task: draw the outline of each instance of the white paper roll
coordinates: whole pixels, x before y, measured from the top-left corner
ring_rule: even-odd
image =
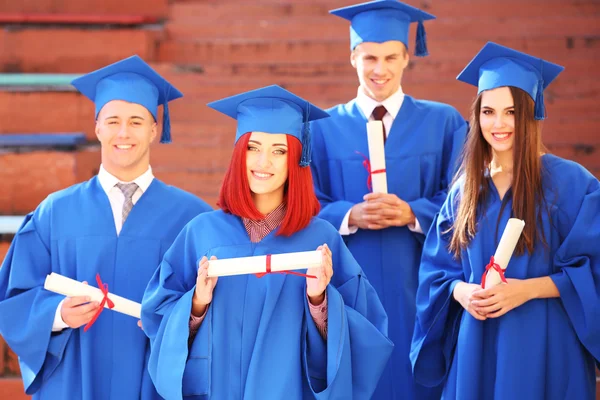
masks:
[[[518,242],[525,225],[524,221],[516,218],[509,219],[495,253],[494,256],[495,263],[499,265],[504,270],[506,269]],[[490,269],[487,273],[485,285],[485,288],[489,288],[497,285],[501,283],[501,279],[499,274],[495,269]]]
[[[369,121],[367,124],[367,131],[369,154],[369,158],[371,170],[372,188],[373,193],[388,193],[387,182],[387,172],[377,172],[380,171],[385,171],[386,167],[383,132],[383,125],[382,121]]]
[[[266,272],[266,261],[267,255],[256,256],[214,260],[209,260],[208,277],[239,275],[246,274],[258,274]],[[312,268],[321,266],[322,258],[322,252],[319,250],[312,251],[278,254],[271,255],[271,270],[272,272]]]
[[[102,302],[104,295],[100,289],[66,277],[56,273],[52,273],[47,276],[44,285],[45,289],[68,297],[81,296],[89,296],[92,301]],[[114,302],[114,308],[110,309],[139,319],[141,315],[141,304],[135,302],[113,294],[109,293],[108,297]],[[109,308],[107,303],[104,308]]]

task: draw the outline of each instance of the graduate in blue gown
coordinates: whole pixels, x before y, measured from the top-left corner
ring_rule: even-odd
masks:
[[[457,78],[479,87],[471,118],[471,129],[460,174],[428,235],[423,253],[417,297],[417,320],[411,355],[416,380],[433,386],[445,381],[443,399],[525,399],[530,400],[595,399],[595,366],[600,357],[600,182],[580,165],[547,153],[542,145],[540,120],[544,118],[543,91],[563,69],[559,65],[489,42]],[[504,273],[507,283],[482,288],[482,275],[493,266],[489,261],[494,254],[507,222],[512,217],[525,221],[523,233]]]
[[[168,102],[183,95],[136,55],[76,79],[72,84],[96,104],[96,133],[100,141],[102,163],[99,174],[90,180],[49,195],[26,219],[14,238],[0,272],[0,333],[14,352],[18,355],[25,391],[35,399],[103,399],[126,400],[159,398],[148,374],[149,341],[135,318],[105,309],[85,334],[84,328],[100,310],[97,303],[78,297],[69,298],[44,290],[44,279],[53,272],[97,287],[96,274],[107,285],[110,293],[141,303],[144,290],[166,251],[185,224],[201,212],[211,210],[208,205],[193,195],[166,184],[153,177],[149,162],[149,148],[158,131],[156,122],[158,105],[163,104],[166,115]],[[170,141],[168,118],[164,118],[161,142]]]
[[[435,102],[416,99],[403,93],[401,80],[409,61],[408,48],[408,33],[411,22],[418,22],[416,56],[427,55],[423,22],[436,17],[397,1],[375,1],[331,11],[336,15],[351,21],[351,61],[357,72],[360,85],[355,99],[327,110],[332,118],[316,121],[311,127],[313,135],[313,174],[317,195],[322,206],[319,216],[328,221],[343,235],[346,244],[369,278],[381,299],[390,321],[389,334],[396,347],[374,397],[378,399],[437,399],[441,390],[428,389],[415,384],[411,371],[409,353],[415,317],[415,296],[418,283],[418,271],[423,241],[434,217],[445,199],[467,131],[465,119],[452,106]],[[371,193],[365,159],[369,156],[366,121],[383,120],[385,131],[385,153],[388,194]]]
[[[142,305],[142,321],[151,341],[150,374],[159,393],[166,398],[271,400],[330,399],[368,399],[373,391],[393,347],[387,336],[387,316],[375,292],[334,228],[327,222],[315,217],[320,208],[312,187],[307,121],[328,117],[325,112],[278,86],[269,86],[211,103],[211,107],[237,120],[236,143],[232,159],[221,189],[219,206],[223,209],[198,216],[181,232],[148,285]],[[307,251],[319,249],[323,252],[323,266],[309,269],[305,273],[314,277],[279,274],[207,277],[208,260]]]

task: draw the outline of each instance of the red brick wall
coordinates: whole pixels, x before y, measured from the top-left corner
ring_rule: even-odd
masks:
[[[357,78],[349,63],[348,23],[327,14],[327,10],[351,4],[350,0],[129,0],[22,0],[0,2],[0,13],[47,13],[111,15],[140,15],[164,19],[166,23],[152,26],[93,29],[82,27],[11,27],[0,30],[0,72],[86,72],[135,53],[149,61],[186,94],[170,106],[174,144],[152,146],[152,165],[157,177],[195,193],[215,206],[219,186],[231,152],[235,127],[234,122],[205,107],[206,102],[276,82],[323,107],[350,100],[356,93]],[[600,84],[600,3],[596,0],[406,0],[411,4],[437,15],[438,19],[426,24],[431,56],[423,59],[413,57],[403,80],[404,91],[412,96],[450,103],[466,114],[476,89],[455,81],[456,76],[476,52],[489,40],[520,49],[563,65],[567,68],[545,94],[549,118],[544,125],[544,140],[554,153],[580,162],[600,178],[600,136],[597,131]],[[26,213],[31,210],[49,193],[89,178],[98,170],[99,156],[97,147],[68,153],[50,150],[17,154],[0,152],[0,214]],[[84,132],[92,144],[95,140],[92,104],[80,95],[66,92],[12,92],[0,89],[0,134],[20,132]],[[0,376],[15,359],[0,347]],[[15,388],[15,382],[0,382],[0,398],[5,398],[7,387]],[[7,242],[0,244],[0,260],[6,250]],[[414,44],[414,29],[410,41]]]

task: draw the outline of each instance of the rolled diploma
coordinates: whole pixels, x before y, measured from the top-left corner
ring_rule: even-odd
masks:
[[[495,263],[499,265],[504,270],[506,269],[519,239],[525,224],[524,221],[516,218],[510,218],[508,221],[494,256]],[[497,285],[501,283],[501,279],[499,274],[495,269],[491,269],[487,272],[486,283],[486,289]]]
[[[210,277],[265,273],[266,271],[266,261],[267,255],[256,256],[214,260],[209,260],[208,275]],[[321,266],[322,254],[320,250],[313,251],[278,254],[271,255],[271,272],[293,270],[317,267]]]
[[[77,296],[89,296],[92,301],[102,302],[104,295],[100,289],[66,277],[56,273],[52,273],[45,278],[44,289],[70,297]],[[113,310],[139,319],[141,315],[141,304],[135,302],[113,294],[109,293],[108,297],[113,301],[114,305]],[[109,308],[107,303],[104,308]]]
[[[383,126],[382,121],[369,121],[367,124],[367,132],[368,140],[369,156],[371,171],[384,170],[386,169],[383,135]],[[371,174],[372,182],[372,187],[373,193],[388,193],[387,184],[387,172]]]

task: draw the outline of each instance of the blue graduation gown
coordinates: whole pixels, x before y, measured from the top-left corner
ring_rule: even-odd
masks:
[[[455,109],[445,104],[416,100],[406,95],[402,106],[391,128],[385,146],[388,191],[409,203],[424,232],[427,232],[434,216],[447,196],[447,188],[455,170],[456,160],[461,151],[467,130],[465,121]],[[415,297],[418,281],[418,270],[424,235],[412,232],[406,227],[393,227],[382,230],[362,230],[344,237],[347,246],[363,269],[381,299],[390,321],[390,338],[396,346],[375,395],[374,399],[418,399],[439,398],[439,390],[431,390],[415,385],[411,372],[409,354],[415,315]],[[357,151],[368,157],[368,146],[366,128],[367,119],[354,101],[330,109],[331,118],[315,121],[312,126],[313,148],[312,170],[317,195],[322,205],[321,217],[331,222],[336,229],[340,228],[343,218],[353,205],[363,201],[363,196],[369,192],[367,181],[368,174],[362,164],[364,159]]]
[[[209,206],[197,197],[155,179],[133,208],[118,237],[112,212],[107,195],[95,178],[51,195],[27,218],[15,237],[0,271],[0,333],[19,358],[25,390],[36,399],[149,399],[158,397],[147,372],[147,358],[149,354],[149,342],[134,318],[105,309],[89,331],[68,328],[56,333],[51,332],[57,306],[64,297],[42,289],[46,275],[55,272],[80,281],[85,280],[96,287],[95,275],[99,273],[103,282],[108,284],[110,292],[141,303],[145,287],[159,264],[164,254],[184,225],[199,213],[210,210]]]
[[[185,398],[194,399],[296,400],[305,399],[366,399],[370,396],[389,357],[393,346],[387,338],[387,316],[375,292],[337,233],[327,222],[314,218],[309,226],[289,237],[277,236],[275,230],[257,244],[251,242],[240,218],[220,210],[200,215],[186,226],[167,253],[160,267],[150,281],[142,302],[142,320],[151,341],[150,374],[159,393],[169,400]],[[306,297],[306,278],[291,275],[271,274],[258,279],[255,275],[222,277],[218,280],[208,312],[188,352],[189,321],[199,261],[204,256],[215,256],[220,259],[313,250],[325,242],[332,250],[334,274],[328,289],[328,337],[326,343],[320,336],[310,314]]]
[[[411,356],[416,379],[424,384],[437,385],[447,377],[444,392],[444,399],[525,399],[530,400],[595,399],[595,385],[594,360],[600,360],[600,183],[579,164],[550,155],[544,155],[542,159],[545,170],[543,181],[545,195],[550,211],[550,219],[546,214],[537,229],[543,229],[549,247],[538,244],[533,254],[513,255],[505,273],[507,278],[523,279],[549,276],[559,289],[560,298],[532,300],[498,318],[479,321],[466,312],[452,297],[453,288],[459,281],[480,284],[485,267],[494,253],[511,212],[511,191],[505,195],[505,208],[500,214],[501,202],[492,181],[488,177],[491,193],[485,205],[485,216],[479,217],[478,232],[467,250],[462,252],[459,262],[447,252],[450,234],[445,232],[452,224],[457,211],[458,186],[451,191],[426,240],[420,274],[420,283],[417,295],[417,320]]]

